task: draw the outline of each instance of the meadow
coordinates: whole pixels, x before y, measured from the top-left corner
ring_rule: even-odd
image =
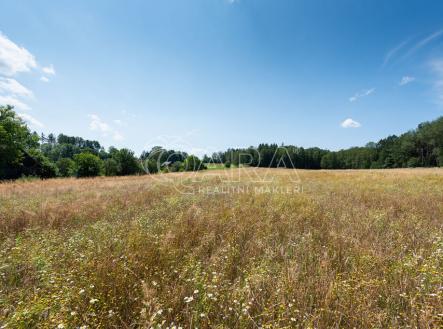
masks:
[[[443,169],[398,169],[400,170],[297,171],[302,190],[258,193],[253,188],[212,193],[214,186],[226,185],[221,175],[208,175],[204,172],[168,174],[168,184],[150,176],[51,179],[0,184],[0,328],[368,328],[435,328],[443,326]],[[250,169],[243,170],[271,176],[273,186],[287,187],[292,170],[278,169]],[[261,184],[247,175],[241,175],[239,182],[230,184],[254,188]],[[174,182],[186,182],[186,192],[192,187],[198,193],[186,194]],[[193,181],[193,174],[202,179]]]

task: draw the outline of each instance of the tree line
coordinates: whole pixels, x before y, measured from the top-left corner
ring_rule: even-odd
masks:
[[[172,150],[166,150],[159,146],[154,147],[149,151],[144,151],[140,157],[136,157],[133,151],[125,148],[119,149],[111,147],[107,150],[97,141],[86,140],[80,137],[76,137],[60,134],[56,137],[53,133],[46,136],[31,132],[23,120],[16,114],[11,106],[0,106],[0,179],[14,179],[25,176],[32,176],[44,178],[61,177],[82,177],[139,175],[148,173],[184,171],[195,171],[205,169],[204,165],[198,157],[183,152]]]
[[[203,162],[223,163],[227,166],[234,165],[239,166],[243,165],[274,168],[278,167],[308,169],[372,169],[395,168],[428,167],[443,166],[443,116],[433,121],[421,123],[418,127],[399,136],[393,135],[376,142],[371,142],[363,147],[353,147],[348,149],[333,151],[317,148],[306,148],[289,145],[265,144],[260,144],[257,148],[253,147],[236,149],[229,149],[224,152],[215,152],[211,157],[207,156],[203,157]]]
[[[443,116],[431,122],[421,123],[418,127],[399,136],[393,135],[376,142],[371,142],[363,147],[354,147],[338,151],[333,151],[317,148],[306,148],[289,145],[261,144],[257,147],[239,148],[214,153],[210,156],[205,155],[201,161],[197,156],[174,150],[169,150],[156,146],[136,157],[133,151],[125,148],[119,149],[111,146],[107,151],[99,142],[60,134],[56,137],[52,133],[46,136],[31,132],[23,120],[16,114],[11,106],[0,106],[0,179],[14,179],[24,176],[34,176],[43,178],[60,177],[90,177],[103,175],[110,176],[138,175],[146,173],[192,171],[206,169],[206,163],[218,163],[228,167],[232,165],[239,166],[268,167],[275,168],[279,167],[307,169],[370,169],[443,166]]]

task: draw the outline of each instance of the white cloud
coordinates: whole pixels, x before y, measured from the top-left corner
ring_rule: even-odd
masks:
[[[13,96],[7,95],[9,96],[4,96],[0,95],[0,105],[9,105],[14,106],[14,108],[21,110],[30,110],[31,108],[29,106]]]
[[[111,127],[98,116],[99,115],[93,114],[89,114],[91,115],[88,115],[91,120],[89,126],[90,129],[94,131],[99,131],[103,133],[107,133],[111,131]]]
[[[40,78],[40,81],[45,82],[46,82],[46,83],[50,81],[47,77],[43,76]]]
[[[50,75],[54,75],[56,74],[54,66],[51,64],[50,66],[44,67],[43,66],[42,71],[46,74]]]
[[[37,63],[34,56],[26,49],[17,45],[0,32],[0,74],[8,76],[12,76],[19,72],[27,72],[32,69],[37,67]]]
[[[404,41],[393,48],[389,50],[385,56],[383,64],[383,66],[387,65],[392,58],[397,54],[399,50],[403,48],[409,41],[410,40],[405,40],[407,41]]]
[[[17,115],[25,121],[32,125],[41,128],[45,125],[38,120],[32,116],[28,114],[24,113],[17,113]]]
[[[439,30],[432,33],[418,42],[406,53],[405,57],[407,57],[411,55],[417,51],[421,48],[425,46],[435,39],[439,37],[443,34],[443,30]]]
[[[114,140],[116,141],[120,141],[124,140],[124,136],[120,133],[118,132],[114,132],[113,137]]]
[[[349,118],[345,120],[340,125],[344,128],[357,128],[361,127],[361,124],[359,122],[352,120],[354,119]]]
[[[90,130],[99,132],[104,136],[112,135],[113,139],[116,141],[122,141],[124,138],[124,136],[110,125],[101,119],[98,115],[95,114],[91,114],[87,116],[89,117],[91,121],[90,120],[89,126]]]
[[[402,86],[412,82],[415,80],[415,77],[408,76],[404,76],[399,83],[400,86]]]
[[[375,90],[375,88],[370,88],[372,89],[362,90],[362,91],[357,93],[353,96],[348,99],[350,100],[348,101],[353,102],[357,100],[362,97],[368,96],[374,92]]]
[[[29,97],[33,97],[33,92],[28,89],[22,85],[17,81],[14,79],[10,78],[6,78],[0,77],[0,93],[19,96]]]

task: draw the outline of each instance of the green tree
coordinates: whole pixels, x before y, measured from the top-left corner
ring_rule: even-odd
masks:
[[[52,178],[57,176],[57,166],[52,162],[37,149],[31,149],[27,154],[24,161],[24,166],[22,175],[29,176],[37,176],[43,178]]]
[[[115,160],[118,164],[118,168],[117,175],[133,175],[141,172],[141,168],[137,159],[134,155],[134,152],[128,149],[124,148],[120,150],[115,150],[115,149],[110,152],[111,158]]]
[[[101,175],[103,167],[102,160],[97,156],[93,154],[89,153],[81,153],[74,156],[74,159],[76,163],[77,171],[77,177],[92,177]]]
[[[75,175],[75,163],[72,159],[68,158],[62,158],[57,161],[57,165],[59,176],[66,177],[70,177]]]
[[[120,169],[118,164],[116,160],[112,158],[109,158],[104,161],[104,172],[106,176],[115,176],[119,173]]]
[[[0,179],[9,179],[18,177],[24,173],[24,161],[26,157],[30,157],[29,152],[38,147],[38,136],[31,133],[26,125],[15,113],[12,106],[0,106]]]
[[[187,157],[184,162],[184,170],[187,171],[196,171],[200,170],[205,169],[205,167],[201,160],[196,156],[192,155],[191,155]]]

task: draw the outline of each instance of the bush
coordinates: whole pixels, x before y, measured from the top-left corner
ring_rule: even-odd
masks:
[[[23,170],[23,175],[28,176],[38,176],[42,178],[52,178],[57,176],[57,169],[56,165],[52,162],[38,150],[30,150],[26,155],[23,164],[24,165]]]
[[[134,155],[133,151],[126,149],[122,149],[120,150],[113,151],[112,158],[117,162],[118,166],[117,174],[122,176],[127,175],[132,175],[142,172],[138,161]]]
[[[70,177],[75,175],[75,163],[72,159],[68,158],[62,158],[57,161],[58,174],[62,177]]]
[[[196,171],[204,169],[207,169],[199,158],[193,155],[186,157],[184,164],[184,170],[187,171]]]
[[[231,166],[231,162],[227,161],[225,164],[225,168],[230,168]]]
[[[77,177],[91,177],[98,176],[102,174],[103,164],[102,160],[97,156],[90,153],[81,153],[74,156],[75,163],[77,168]]]
[[[158,172],[159,171],[159,167],[158,163],[155,159],[149,158],[145,159],[142,164],[143,168],[143,170],[148,174],[154,174]]]
[[[169,172],[179,172],[184,170],[183,163],[184,162],[178,161],[177,161],[173,163],[169,166]]]
[[[104,172],[106,176],[116,176],[120,170],[117,161],[112,158],[111,158],[104,160]]]

